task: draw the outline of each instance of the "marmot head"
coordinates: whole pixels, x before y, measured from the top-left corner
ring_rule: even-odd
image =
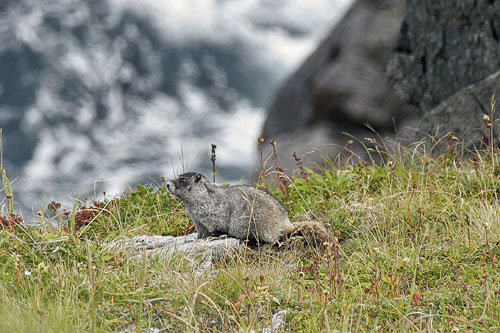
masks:
[[[180,175],[175,179],[166,183],[167,190],[176,197],[184,201],[196,201],[197,199],[201,199],[206,196],[207,193],[211,191],[211,185],[205,177],[201,173],[195,172],[183,173],[185,174]]]

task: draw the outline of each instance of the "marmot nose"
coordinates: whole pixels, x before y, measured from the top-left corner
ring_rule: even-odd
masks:
[[[173,186],[172,187],[173,183],[169,181],[169,182],[166,183],[166,186],[168,190],[172,190]]]

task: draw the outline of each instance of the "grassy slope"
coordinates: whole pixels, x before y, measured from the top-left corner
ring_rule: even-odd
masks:
[[[272,314],[281,309],[288,310],[286,331],[312,331],[404,330],[417,331],[435,329],[448,331],[452,328],[497,331],[500,327],[500,214],[497,198],[500,192],[499,155],[459,163],[448,157],[392,157],[391,166],[364,165],[342,168],[333,166],[304,178],[295,178],[286,194],[273,190],[290,212],[292,220],[317,219],[340,231],[340,260],[334,250],[322,252],[295,241],[278,249],[265,247],[219,263],[213,273],[197,277],[181,257],[133,260],[126,254],[116,253],[103,247],[106,242],[139,234],[180,234],[189,230],[190,223],[180,204],[161,190],[144,187],[117,200],[105,203],[85,220],[81,215],[73,222],[90,223],[73,232],[57,231],[48,226],[30,229],[18,227],[4,229],[0,234],[0,331],[115,331],[133,324],[163,328],[167,331],[229,331],[270,326]],[[70,239],[52,243],[32,244],[68,235]]]

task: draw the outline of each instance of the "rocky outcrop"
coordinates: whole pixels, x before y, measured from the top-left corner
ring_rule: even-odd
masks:
[[[389,62],[388,71],[389,83],[407,103],[417,107],[422,118],[414,134],[411,139],[415,141],[425,139],[433,135],[435,140],[450,133],[458,137],[466,152],[481,147],[481,141],[484,137],[484,123],[482,119],[483,114],[491,115],[490,101],[493,94],[500,96],[500,76],[496,72],[500,70],[500,2],[483,0],[475,1],[462,0],[450,2],[426,0],[409,0],[407,13],[403,22],[397,48]],[[446,140],[441,140],[441,151],[446,144]],[[495,134],[498,128],[493,126]]]
[[[474,150],[481,147],[481,140],[483,143],[482,148],[489,144],[491,135],[490,129],[485,127],[487,123],[483,119],[484,115],[491,116],[491,112],[492,94],[500,94],[500,71],[475,84],[462,89],[442,102],[436,107],[423,115],[418,127],[419,129],[415,135],[415,140],[420,140],[430,136],[431,140],[427,140],[430,147],[450,133],[459,139],[461,149],[463,148],[465,152]],[[492,128],[493,132],[493,139],[497,138],[498,130],[498,118],[493,115],[494,119]],[[441,140],[441,143],[435,151],[442,152],[444,147],[449,142],[446,140]]]
[[[374,133],[364,125],[368,122],[378,134],[394,133],[394,125],[403,119],[410,118],[415,113],[415,109],[404,102],[387,83],[388,79],[385,74],[387,64],[397,44],[401,24],[405,11],[404,0],[385,0],[381,1],[357,0],[337,26],[318,48],[282,86],[269,109],[262,135],[266,138],[276,138],[280,147],[281,163],[287,168],[293,168],[294,162],[291,156],[294,151],[307,153],[311,162],[320,162],[323,155],[334,156],[340,152],[351,136],[359,138],[375,137]],[[365,150],[361,144],[353,148],[358,154],[363,155]]]
[[[464,140],[466,148],[479,147],[482,136],[482,113],[490,114],[490,101],[492,93],[499,92],[500,78],[493,74],[500,70],[500,2],[484,0],[473,1],[463,0],[452,1],[432,0],[383,0],[379,1],[357,0],[337,26],[318,48],[284,84],[275,96],[263,129],[263,137],[276,138],[286,167],[293,168],[294,160],[290,157],[293,151],[314,155],[310,162],[319,162],[324,155],[335,157],[341,152],[349,138],[347,133],[367,144],[366,138],[394,138],[397,130],[399,137],[411,141],[423,139],[435,134],[444,135],[450,133]],[[351,148],[363,158],[367,159],[363,145]],[[369,123],[379,136],[366,128],[365,123]]]
[[[440,0],[408,0],[408,9],[401,27],[401,31],[397,47],[391,59],[388,69],[389,83],[408,103],[417,107],[423,114],[463,88],[480,81],[500,70],[500,2],[484,0],[471,1],[467,0],[444,1]]]

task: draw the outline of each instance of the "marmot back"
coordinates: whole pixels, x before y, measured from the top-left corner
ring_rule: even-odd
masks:
[[[220,187],[212,184],[200,173],[190,172],[178,176],[175,180],[167,182],[166,186],[171,193],[185,203],[186,209],[191,216],[198,232],[198,238],[203,238],[225,234],[231,237],[263,243],[271,243],[276,241],[282,236],[298,232],[306,227],[314,237],[323,242],[328,241],[329,237],[323,225],[317,222],[306,222],[293,225],[289,220],[287,211],[277,199],[267,192],[254,187],[240,185],[225,187]]]

